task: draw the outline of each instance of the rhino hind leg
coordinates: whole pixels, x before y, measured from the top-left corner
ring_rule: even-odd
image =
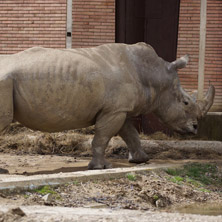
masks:
[[[13,119],[13,80],[9,78],[5,78],[7,79],[1,79],[0,82],[0,132],[2,131],[8,126],[12,123]]]
[[[105,158],[105,149],[107,146],[111,138],[118,133],[118,132],[124,123],[126,118],[126,114],[124,113],[120,113],[116,114],[107,114],[101,117],[96,121],[95,130],[95,134],[94,138],[92,142],[92,147],[93,157],[91,161],[88,166],[88,169],[104,169],[111,168],[112,166]]]
[[[10,79],[4,79],[0,80],[0,132],[2,131],[12,122],[13,118],[13,81]],[[9,172],[7,171],[9,170],[0,168],[0,174],[5,174]]]
[[[144,152],[141,146],[140,137],[139,139],[139,134],[135,127],[130,119],[127,119],[123,126],[119,132],[119,134],[126,143],[128,147],[129,151],[129,162],[134,163],[143,163],[148,161],[149,159],[148,155]]]

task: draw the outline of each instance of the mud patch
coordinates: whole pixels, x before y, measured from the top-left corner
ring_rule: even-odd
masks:
[[[31,155],[24,155],[8,154],[2,153],[0,156],[0,170],[1,174],[5,173],[21,175],[25,175],[30,176],[28,175],[45,174],[50,174],[64,172],[69,172],[84,171],[88,169],[88,164],[91,158],[82,158],[69,156],[47,155],[37,155],[39,154]],[[108,159],[112,164],[114,168],[119,167],[130,167],[135,166],[135,164],[129,163],[127,159]]]
[[[212,202],[208,203],[209,202],[205,203],[198,203],[182,206],[177,207],[167,211],[172,212],[176,212],[188,214],[194,214],[205,215],[209,215],[213,216],[222,215],[222,203],[218,203]]]

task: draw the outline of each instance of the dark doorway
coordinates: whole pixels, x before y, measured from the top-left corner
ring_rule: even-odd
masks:
[[[179,6],[180,0],[116,0],[116,42],[125,43],[131,44],[139,42],[145,42],[151,45],[156,51],[158,55],[168,61],[172,61],[176,59],[177,42],[178,26],[179,10]]]
[[[122,43],[126,43],[131,44],[139,42],[145,42],[151,45],[156,51],[159,56],[166,60],[170,62],[176,59],[177,43],[178,30],[179,10],[180,0],[116,0],[116,42]],[[139,129],[145,133],[152,133],[159,130],[163,131],[169,134],[170,132],[167,128],[161,125],[157,119],[152,115],[144,116],[140,117],[138,121]]]

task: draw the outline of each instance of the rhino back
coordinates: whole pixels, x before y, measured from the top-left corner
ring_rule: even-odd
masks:
[[[14,114],[15,119],[30,128],[51,132],[77,128],[86,127],[95,123],[96,116],[102,109],[108,112],[117,112],[121,111],[128,112],[133,112],[136,104],[138,100],[137,96],[142,94],[138,92],[138,86],[135,85],[135,81],[129,73],[128,68],[122,67],[119,63],[119,55],[124,60],[124,53],[112,47],[106,46],[91,49],[71,50],[59,50],[39,48],[35,48],[27,50],[14,56],[14,68],[11,75],[14,80],[14,105],[15,109]]]
[[[58,131],[68,129],[83,127],[93,124],[96,113],[100,110],[103,103],[104,89],[103,79],[97,69],[97,66],[91,61],[86,58],[81,58],[81,55],[73,55],[70,53],[47,49],[37,49],[35,48],[16,55],[16,64],[12,76],[14,80],[14,91],[15,119],[27,126],[31,128],[47,131]]]

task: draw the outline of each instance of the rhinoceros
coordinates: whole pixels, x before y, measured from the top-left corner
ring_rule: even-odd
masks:
[[[91,126],[95,124],[95,134],[92,144],[93,157],[88,166],[89,169],[97,169],[110,168],[111,164],[103,157],[108,143],[113,136],[118,134],[127,144],[129,151],[129,162],[142,163],[148,161],[149,157],[142,149],[138,133],[132,122],[132,118],[142,114],[155,113],[161,121],[179,133],[197,133],[197,125],[200,118],[204,117],[212,105],[216,89],[211,85],[205,97],[202,101],[198,101],[183,90],[178,77],[177,70],[186,66],[188,62],[188,56],[184,56],[170,63],[159,57],[151,46],[145,43],[139,43],[131,45],[115,43],[90,48],[74,49],[55,49],[36,47],[11,55],[0,57],[0,130],[4,129],[13,121],[17,121],[30,129],[48,132],[55,132]]]

